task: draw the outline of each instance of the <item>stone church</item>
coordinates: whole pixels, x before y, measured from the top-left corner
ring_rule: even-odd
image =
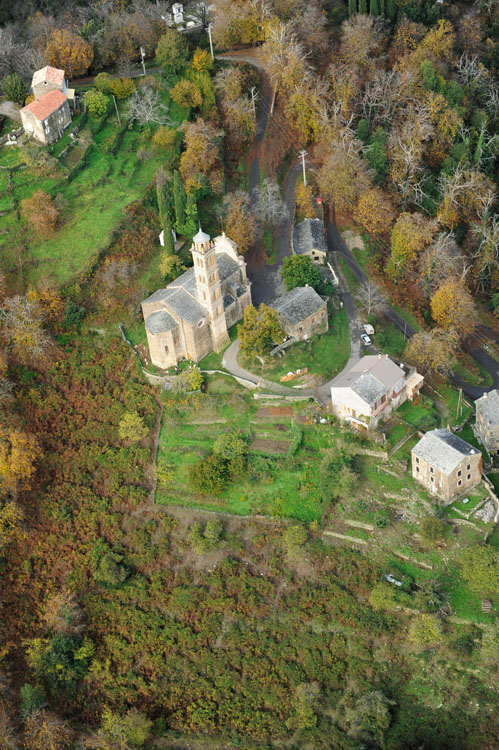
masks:
[[[142,302],[142,307],[151,361],[157,368],[166,369],[175,365],[183,358],[198,362],[212,351],[219,352],[229,343],[228,329],[243,317],[244,309],[251,304],[250,282],[247,278],[244,258],[238,253],[236,244],[223,233],[212,241],[209,235],[200,230],[193,239],[191,250],[194,265],[164,289],[160,289]]]

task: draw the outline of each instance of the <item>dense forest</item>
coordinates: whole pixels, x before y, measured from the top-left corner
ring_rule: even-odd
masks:
[[[46,64],[63,67],[84,100],[79,139],[66,154],[70,135],[59,145],[0,148],[0,750],[128,750],[132,748],[367,748],[443,750],[497,748],[498,604],[499,545],[457,530],[439,512],[412,520],[411,532],[426,555],[415,582],[407,575],[397,592],[386,581],[386,565],[379,547],[371,554],[322,534],[335,505],[363,495],[362,441],[342,433],[280,458],[240,455],[232,472],[271,487],[286,470],[302,475],[301,496],[320,496],[321,512],[315,520],[211,513],[157,501],[171,486],[172,465],[155,463],[166,430],[174,457],[186,454],[178,426],[214,404],[227,403],[241,424],[248,397],[212,376],[166,392],[148,384],[137,354],[144,335],[139,301],[183,272],[191,259],[174,244],[171,230],[189,241],[200,226],[225,230],[244,254],[271,237],[283,215],[278,181],[301,149],[307,149],[308,185],[299,182],[295,195],[299,216],[312,216],[319,197],[338,226],[352,227],[363,237],[375,285],[362,291],[376,314],[379,295],[404,308],[419,325],[404,355],[438,386],[451,367],[470,366],[463,353],[484,341],[480,326],[494,329],[499,313],[499,231],[497,190],[499,143],[499,2],[435,2],[431,0],[223,0],[191,8],[199,30],[184,36],[165,23],[173,3],[144,0],[31,1],[0,6],[0,77],[4,99],[25,104],[33,71]],[[257,127],[251,89],[263,100],[262,80],[254,68],[211,59],[205,24],[209,21],[216,51],[252,49],[275,100],[264,160],[267,171],[256,200],[248,194],[247,157]],[[462,593],[463,602],[492,600],[492,614],[465,617],[450,606],[448,589]],[[214,455],[200,455],[195,472],[205,473]],[[313,471],[303,469],[308,453],[321,455]],[[133,352],[117,327],[122,321],[137,350]],[[389,523],[378,509],[375,519],[380,529]],[[139,74],[143,46],[148,75]],[[160,249],[156,238],[162,228],[167,239]]]

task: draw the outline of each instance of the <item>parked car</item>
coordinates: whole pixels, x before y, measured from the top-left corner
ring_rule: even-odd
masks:
[[[364,333],[361,336],[362,343],[366,346],[370,346],[372,343],[372,341],[369,335]]]

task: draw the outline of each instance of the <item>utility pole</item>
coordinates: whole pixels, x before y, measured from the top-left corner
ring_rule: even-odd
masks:
[[[255,118],[256,120],[256,93],[255,95],[256,88],[254,85],[251,89],[251,93],[253,110]]]
[[[276,98],[277,88],[277,86],[276,86],[273,91],[272,100],[271,105],[270,114],[273,115],[275,102]]]
[[[121,122],[119,112],[116,101],[116,98],[114,94],[112,95],[114,103],[119,125],[121,128]]]
[[[210,50],[212,59],[214,62],[214,55],[212,37],[211,31],[212,27],[212,23],[209,23],[207,27],[207,31],[209,38]]]
[[[308,153],[304,150],[300,150],[300,156],[302,160],[303,176],[303,181],[306,188],[307,185],[306,173],[305,164],[305,157]]]
[[[141,59],[143,70],[143,75],[146,76],[146,70],[144,61],[145,55],[145,51],[143,47],[141,45],[140,49],[141,55]]]

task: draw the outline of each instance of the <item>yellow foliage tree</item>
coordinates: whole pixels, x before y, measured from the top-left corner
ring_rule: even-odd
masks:
[[[41,453],[37,439],[32,435],[15,428],[4,428],[0,433],[0,491],[13,492],[20,490],[26,490],[30,488],[32,479],[35,473],[35,465]]]
[[[194,71],[201,72],[206,70],[210,70],[213,66],[213,62],[210,55],[208,51],[197,48],[194,53],[192,59],[190,66]]]
[[[419,213],[412,214],[405,212],[400,214],[393,228],[391,238],[391,256],[387,268],[387,273],[393,278],[399,278],[411,267],[419,252],[431,243],[438,227],[436,222],[428,219]]]
[[[431,299],[431,310],[433,319],[444,331],[455,331],[462,339],[472,332],[475,326],[474,303],[471,295],[462,279],[450,278],[441,284]]]
[[[452,23],[448,20],[440,19],[437,25],[431,28],[425,36],[421,44],[421,47],[431,52],[437,59],[449,62],[452,58],[456,39]]]
[[[45,49],[45,58],[48,64],[57,68],[62,68],[69,78],[80,75],[84,75],[92,62],[94,55],[93,49],[91,45],[81,37],[65,29],[55,29],[50,38]]]
[[[26,536],[26,532],[22,529],[22,524],[24,516],[22,509],[13,500],[8,500],[2,505],[0,502],[0,551],[10,543],[23,540]]]
[[[462,119],[455,108],[449,106],[444,97],[440,94],[436,94],[429,91],[426,97],[430,118],[434,128],[434,133],[428,153],[428,160],[431,166],[438,167],[444,160],[450,152],[456,135],[462,124]]]
[[[219,151],[218,144],[221,133],[210,122],[198,117],[195,122],[185,122],[182,127],[184,134],[184,151],[181,156],[179,169],[186,192],[191,193],[196,191],[209,181],[213,192],[219,191],[223,184],[218,177],[220,171],[218,163],[219,157]]]
[[[302,216],[306,218],[314,218],[316,214],[313,202],[313,192],[310,185],[306,186],[301,181],[297,186],[295,192],[295,198],[297,209]]]
[[[47,278],[43,278],[40,282],[37,289],[30,289],[26,296],[29,301],[39,304],[43,312],[44,319],[53,324],[61,322],[64,315],[64,303],[60,295],[58,288]]]
[[[353,213],[354,219],[371,235],[378,236],[390,229],[391,225],[395,218],[395,211],[390,201],[381,188],[377,187],[368,190],[361,194]]]
[[[170,94],[172,100],[180,106],[199,108],[203,102],[201,92],[198,86],[192,81],[186,79],[182,79],[171,89]]]
[[[54,715],[44,710],[36,710],[27,719],[25,725],[25,737],[24,746],[25,750],[71,750],[72,744],[72,733],[68,725],[63,721]]]
[[[236,191],[227,195],[224,204],[226,208],[225,223],[225,230],[228,236],[237,244],[238,250],[241,254],[245,254],[249,250],[255,239],[256,227],[255,220],[249,209],[249,195],[243,191]]]
[[[416,333],[408,342],[406,346],[404,355],[405,359],[416,367],[417,370],[423,374],[434,373],[445,373],[450,369],[453,357],[452,343],[454,343],[451,337],[446,336],[442,330],[436,328],[430,332],[426,332]]]

